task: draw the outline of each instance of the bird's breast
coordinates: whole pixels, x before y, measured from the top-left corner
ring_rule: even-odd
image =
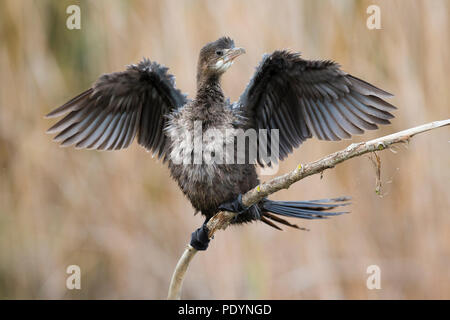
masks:
[[[214,112],[201,112],[189,107],[180,112],[169,117],[166,133],[170,141],[169,160],[175,164],[180,165],[196,165],[198,170],[205,173],[207,175],[218,165],[234,163],[235,139],[238,130],[233,125],[236,121],[235,117],[229,110],[217,110]]]
[[[179,165],[180,169],[189,172],[190,178],[194,181],[210,181],[214,175],[217,175],[220,167],[224,165],[230,165],[234,164],[235,159],[235,138],[236,130],[231,126],[221,126],[209,127],[205,129],[200,121],[195,121],[187,126],[179,123],[171,124],[168,128],[167,132],[170,142],[169,159],[173,165]]]
[[[236,137],[241,129],[235,128],[236,120],[232,114],[226,111],[220,114],[216,114],[211,117],[204,117],[198,116],[198,112],[188,110],[171,116],[166,127],[166,135],[170,141],[168,153],[169,167],[171,175],[196,209],[204,213],[216,210],[219,204],[232,199],[240,193],[247,190],[255,184],[257,179],[253,165],[236,163]]]

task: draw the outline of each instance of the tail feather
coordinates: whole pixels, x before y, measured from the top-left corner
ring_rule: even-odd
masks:
[[[263,216],[259,219],[263,222],[272,227],[281,231],[282,229],[279,227],[274,223],[268,219],[265,218],[265,216]]]
[[[276,216],[277,215],[306,219],[324,219],[329,217],[348,213],[347,211],[337,211],[327,212],[327,210],[331,210],[335,208],[345,206],[351,204],[347,201],[351,199],[347,197],[341,197],[339,198],[326,199],[306,201],[274,201],[266,199],[262,202],[261,210],[263,211],[261,220],[267,224],[271,225],[274,224],[270,220],[292,227],[300,229],[298,226]],[[280,229],[278,226],[274,228]]]
[[[287,226],[302,230],[309,231],[309,229],[301,227],[295,224],[292,224],[286,220],[279,217],[268,212],[264,212],[263,214],[263,218],[273,224],[271,221],[266,219],[267,218]],[[278,230],[283,230],[274,224]]]
[[[294,207],[290,207],[276,204],[265,207],[266,210],[273,213],[291,217],[309,219],[323,219],[329,216],[340,215],[340,214],[349,213],[344,211],[338,212],[325,212],[321,209],[317,210],[308,210],[300,208]]]

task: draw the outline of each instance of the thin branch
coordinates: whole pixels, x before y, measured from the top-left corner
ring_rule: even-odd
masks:
[[[192,259],[197,251],[191,245],[187,245],[187,246],[181,257],[178,262],[175,269],[177,271],[173,273],[170,286],[169,288],[168,299],[173,300],[179,300],[181,296],[181,291],[183,280],[189,264]]]
[[[379,138],[365,142],[357,143],[352,144],[346,148],[315,161],[304,165],[298,165],[296,169],[288,173],[275,178],[259,185],[242,196],[242,201],[245,206],[250,206],[258,202],[264,198],[282,189],[286,189],[292,184],[309,176],[320,173],[327,169],[333,168],[338,164],[352,158],[357,157],[370,152],[385,150],[394,144],[403,143],[407,143],[415,135],[444,126],[450,125],[450,119],[445,120],[436,121]],[[197,250],[188,245],[178,263],[173,274],[169,290],[168,299],[180,299],[182,285],[187,268]],[[209,232],[210,239],[218,229],[226,229],[236,214],[224,211],[218,213],[210,219],[207,225]]]

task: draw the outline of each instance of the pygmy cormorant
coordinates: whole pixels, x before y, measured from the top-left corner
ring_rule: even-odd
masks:
[[[197,69],[197,94],[191,101],[175,87],[175,78],[167,73],[168,68],[145,59],[135,65],[129,65],[125,71],[102,75],[90,88],[48,114],[48,117],[65,116],[49,129],[48,133],[59,133],[54,139],[64,146],[102,150],[116,150],[128,147],[136,136],[139,144],[168,163],[171,175],[197,211],[201,212],[207,220],[222,209],[239,212],[233,224],[260,220],[273,227],[279,228],[274,222],[296,227],[279,216],[313,219],[339,214],[328,210],[344,204],[342,198],[312,201],[298,201],[288,202],[265,200],[248,208],[243,206],[240,195],[257,186],[259,182],[256,172],[256,165],[266,165],[283,159],[304,141],[313,135],[322,140],[338,140],[350,138],[352,134],[362,134],[365,129],[377,129],[377,124],[389,124],[395,107],[383,100],[391,94],[341,70],[338,64],[332,61],[311,61],[302,59],[299,53],[287,51],[277,51],[264,56],[248,86],[237,102],[231,103],[225,97],[220,84],[221,76],[245,50],[234,46],[234,41],[226,36],[207,44],[200,51]],[[268,151],[274,142],[270,131],[265,135],[257,136],[256,141],[246,140],[244,161],[238,162],[239,152],[236,136],[249,130],[278,129],[278,154],[274,152],[264,159],[259,152],[252,157],[249,150],[263,144]],[[205,250],[208,244],[207,229],[205,224],[192,235],[191,245],[200,250]],[[215,161],[220,149],[231,152],[232,163]],[[200,140],[195,140],[196,123],[200,125]],[[215,129],[218,134],[203,136],[209,129]],[[210,161],[204,161],[207,153]]]

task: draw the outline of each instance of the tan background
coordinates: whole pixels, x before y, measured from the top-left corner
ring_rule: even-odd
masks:
[[[121,152],[98,152],[59,148],[44,131],[53,123],[42,116],[89,86],[102,73],[120,70],[146,56],[168,66],[177,77],[177,86],[192,96],[195,92],[195,72],[197,55],[202,44],[228,34],[247,51],[224,76],[223,89],[234,100],[239,97],[264,52],[285,48],[301,51],[306,58],[337,60],[345,70],[395,94],[391,102],[399,107],[392,125],[354,138],[351,142],[369,139],[434,120],[448,118],[450,101],[449,1],[173,1],[7,1],[0,3],[0,298],[165,298],[171,273],[192,231],[203,222],[169,177],[168,170],[137,145]],[[319,177],[314,175],[272,198],[297,201],[350,194],[354,198],[351,214],[324,221],[298,221],[301,226],[311,228],[310,232],[287,230],[280,232],[258,223],[218,233],[207,252],[198,254],[191,266],[185,283],[183,298],[262,298],[266,299],[343,298],[369,299],[450,298],[450,171],[449,130],[445,128],[416,138],[406,147],[380,153],[382,164],[382,198],[375,193],[375,170],[368,156],[354,159]],[[350,142],[322,142],[312,138],[281,165],[280,173],[344,147]],[[65,288],[66,266],[78,264],[82,272],[82,290],[69,291]],[[81,5],[82,30],[67,30],[65,8],[75,2]],[[383,289],[370,291],[366,287],[366,268],[373,263],[381,267]],[[381,7],[382,30],[368,30],[366,8],[373,2]]]

